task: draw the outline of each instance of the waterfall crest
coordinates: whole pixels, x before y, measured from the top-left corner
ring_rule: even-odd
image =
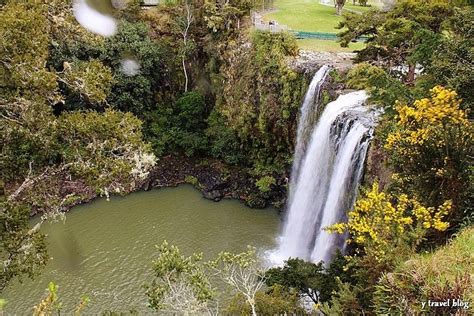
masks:
[[[376,118],[376,114],[365,105],[368,97],[364,91],[352,92],[341,96],[327,105],[315,126],[308,118],[317,107],[319,92],[312,92],[312,82],[302,106],[298,126],[298,134],[290,185],[290,196],[288,201],[286,218],[278,249],[270,256],[273,262],[279,264],[291,257],[297,257],[314,262],[330,262],[335,250],[344,248],[345,236],[327,233],[323,228],[346,219],[346,211],[352,207],[355,201],[358,184],[362,174],[363,166],[369,143],[372,136]],[[321,86],[327,74],[320,73],[328,70],[323,69],[314,76],[320,80],[315,86]],[[309,131],[310,138],[305,144],[304,135]],[[307,98],[312,98],[314,106]]]

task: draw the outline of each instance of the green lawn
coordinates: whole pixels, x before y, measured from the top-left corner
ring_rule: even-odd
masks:
[[[275,0],[274,5],[275,11],[266,15],[265,16],[265,20],[275,20],[280,24],[286,25],[292,29],[298,31],[329,32],[334,33],[338,31],[334,28],[342,19],[341,17],[336,15],[334,7],[330,7],[320,4],[318,0]]]
[[[320,51],[335,52],[351,52],[360,49],[364,47],[364,43],[359,42],[357,43],[351,43],[348,48],[344,48],[340,46],[338,42],[329,40],[311,39],[301,39],[297,40],[299,48],[306,50]]]
[[[274,11],[268,13],[263,17],[267,21],[274,20],[283,25],[287,25],[291,29],[295,31],[320,32],[337,33],[339,30],[335,28],[343,18],[336,15],[334,6],[321,5],[319,0],[275,0],[274,5]],[[360,43],[351,44],[349,48],[341,48],[337,42],[328,40],[309,39],[297,40],[301,48],[310,50],[329,51],[350,51],[362,48],[364,44]],[[347,9],[360,12],[367,11],[371,7],[362,7],[357,5],[353,5],[351,0],[346,5]],[[378,0],[373,0],[368,3],[372,5],[377,5]]]
[[[266,14],[264,18],[266,21],[275,20],[280,24],[286,25],[296,31],[321,32],[326,32],[335,33],[339,31],[335,28],[342,19],[342,17],[336,15],[334,7],[320,4],[319,0],[275,0],[274,5],[275,10],[273,12]],[[355,6],[348,3],[345,7],[352,10],[361,12],[369,10],[370,7]]]

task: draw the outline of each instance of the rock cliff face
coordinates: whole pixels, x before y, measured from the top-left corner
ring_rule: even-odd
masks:
[[[381,190],[385,189],[390,183],[392,172],[388,165],[388,158],[385,153],[383,149],[383,144],[377,138],[373,139],[368,151],[365,163],[365,169],[364,176],[362,180],[362,185],[367,186],[371,184],[375,181],[377,181]]]
[[[290,62],[290,66],[299,72],[309,72],[313,73],[323,65],[328,65],[337,70],[342,71],[346,71],[350,69],[353,65],[352,59],[355,57],[355,53],[347,53],[341,52],[337,53],[333,52],[318,52],[312,51],[300,50],[298,57]]]

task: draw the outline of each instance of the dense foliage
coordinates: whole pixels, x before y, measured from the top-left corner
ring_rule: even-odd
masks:
[[[468,228],[459,237],[454,233],[472,225],[472,170],[473,126],[470,120],[473,93],[472,60],[472,9],[461,2],[401,0],[395,3],[392,9],[384,12],[375,10],[360,15],[348,14],[341,26],[347,28],[339,34],[343,45],[362,35],[368,36],[366,47],[357,53],[357,61],[364,61],[350,70],[346,78],[349,86],[369,91],[373,102],[383,107],[385,111],[376,136],[379,147],[372,149],[385,159],[391,174],[388,185],[381,190],[376,182],[369,185],[372,189],[365,189],[348,215],[348,221],[327,228],[334,233],[349,233],[350,250],[345,269],[351,269],[351,278],[338,282],[337,289],[321,310],[326,314],[376,314],[456,313],[468,313],[465,307],[437,309],[427,305],[428,300],[439,301],[454,297],[465,301],[472,297],[472,258],[459,265],[447,259],[455,257],[450,245],[429,254],[419,254],[441,244],[451,236],[460,256],[466,255],[472,242],[466,237],[472,229]]]
[[[461,103],[457,96],[456,92],[438,86],[431,89],[431,97],[417,100],[411,105],[397,103],[396,108],[398,121],[394,124],[392,131],[387,135],[385,147],[390,156],[391,162],[394,168],[394,184],[407,192],[412,192],[429,205],[436,206],[447,200],[452,200],[453,210],[450,215],[450,222],[458,224],[465,216],[467,221],[471,210],[467,204],[472,187],[472,166],[470,166],[470,158],[473,153],[474,132],[472,123],[468,121],[466,112],[460,109]]]
[[[225,120],[225,126],[233,131],[237,136],[240,143],[239,150],[244,152],[254,166],[261,169],[280,170],[292,158],[288,148],[292,148],[293,144],[296,114],[300,104],[305,86],[304,80],[287,65],[286,60],[288,56],[295,56],[297,49],[296,43],[290,35],[283,33],[274,35],[269,33],[258,32],[253,34],[251,48],[243,46],[233,53],[223,71],[225,82],[221,98],[217,102],[217,111]],[[220,135],[216,135],[216,141],[221,145]]]
[[[156,161],[142,137],[140,121],[132,115],[109,108],[103,112],[85,111],[86,106],[104,105],[114,79],[110,68],[97,59],[80,60],[75,56],[70,56],[62,62],[62,70],[47,66],[56,55],[50,54],[61,37],[70,36],[69,41],[79,37],[82,43],[101,43],[80,29],[73,21],[67,1],[57,0],[54,4],[38,1],[10,1],[0,8],[0,35],[3,41],[0,50],[0,138],[1,142],[0,177],[4,190],[0,208],[0,232],[2,236],[0,283],[2,290],[14,277],[24,275],[33,277],[46,262],[47,258],[44,236],[39,232],[40,224],[30,229],[28,220],[31,213],[38,212],[55,215],[82,197],[80,190],[64,193],[62,181],[67,178],[100,194],[130,192],[145,176]],[[83,105],[80,112],[54,113],[58,108],[67,107],[72,94]]]
[[[140,187],[157,161],[156,156],[183,155],[194,158],[212,158],[247,169],[258,194],[268,195],[281,183],[277,177],[285,174],[291,161],[298,109],[307,85],[306,77],[289,67],[289,61],[298,55],[297,41],[289,33],[249,32],[249,11],[266,1],[230,0],[165,1],[158,7],[140,11],[138,0],[117,11],[118,33],[106,39],[86,31],[73,19],[68,0],[0,0],[0,184],[2,188],[0,204],[0,292],[15,278],[35,277],[48,261],[44,236],[39,229],[42,222],[84,199],[112,193],[124,194]],[[327,230],[349,235],[347,257],[338,254],[328,266],[288,258],[283,267],[262,269],[253,249],[240,254],[220,253],[214,261],[203,262],[201,255],[182,256],[178,248],[163,243],[153,264],[154,278],[147,291],[150,306],[157,311],[176,313],[214,313],[223,301],[225,312],[233,314],[305,314],[301,299],[310,300],[314,311],[330,315],[353,314],[396,314],[434,312],[419,305],[428,299],[472,298],[472,254],[473,142],[472,107],[474,103],[474,9],[463,1],[398,0],[387,10],[345,15],[339,36],[343,47],[364,35],[367,44],[356,54],[357,65],[344,76],[346,88],[367,89],[374,104],[385,109],[376,136],[379,147],[372,149],[381,153],[392,176],[385,188],[369,182],[352,210],[348,210],[348,222],[335,224]],[[58,310],[57,286],[50,284],[48,296],[34,310],[39,315]],[[28,226],[31,213],[46,213],[35,227]],[[223,300],[216,284],[230,288],[231,299]],[[451,238],[451,244],[428,254],[419,253],[439,246]],[[188,174],[184,181],[199,184],[199,179]],[[335,1],[338,14],[347,1]]]

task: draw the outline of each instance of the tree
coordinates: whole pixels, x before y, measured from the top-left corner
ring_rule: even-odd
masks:
[[[221,252],[215,259],[208,262],[202,262],[202,254],[194,254],[189,257],[182,256],[177,246],[170,246],[166,241],[158,248],[159,256],[153,263],[155,277],[152,283],[148,288],[147,293],[151,307],[159,311],[181,313],[204,313],[209,314],[218,313],[219,303],[217,295],[210,281],[215,280],[228,286],[232,293],[241,295],[245,298],[245,302],[249,305],[253,315],[256,315],[257,295],[264,285],[264,272],[255,256],[255,249],[251,248],[247,251],[239,254],[235,254],[227,252]]]
[[[369,93],[371,101],[384,108],[389,114],[393,114],[393,104],[398,101],[408,102],[412,100],[412,93],[409,88],[397,79],[389,75],[389,73],[382,68],[363,62],[365,63],[359,63],[348,72],[346,84],[353,89],[364,89]]]
[[[177,246],[169,245],[165,240],[158,248],[159,253],[158,258],[153,261],[153,269],[155,277],[152,283],[148,288],[146,293],[149,300],[150,307],[156,310],[174,313],[211,313],[214,294],[207,274],[206,275],[202,261],[202,254],[194,254],[189,257],[182,256]]]
[[[297,258],[289,258],[285,263],[283,267],[271,268],[266,273],[266,284],[270,286],[277,284],[281,285],[289,289],[294,288],[303,296],[312,300],[314,304],[318,304],[321,302],[319,294],[321,292],[325,277],[323,263],[314,264]],[[329,293],[323,293],[324,297]]]
[[[141,131],[141,121],[130,113],[124,113],[108,109],[103,113],[93,112],[76,112],[66,113],[58,118],[58,133],[59,143],[65,145],[62,154],[63,162],[73,174],[84,178],[91,186],[100,190],[106,195],[110,192],[122,193],[128,192],[147,177],[149,170],[155,165],[155,158],[147,144],[143,142]]]
[[[300,297],[296,291],[288,291],[282,286],[277,284],[268,288],[269,289],[258,291],[256,295],[256,311],[258,315],[282,315],[286,314],[295,315],[306,315],[306,310],[300,305]],[[241,294],[237,294],[232,299],[225,309],[225,314],[246,316],[251,314],[251,308],[247,302],[245,296]]]
[[[207,125],[205,120],[206,116],[205,101],[202,95],[195,91],[190,91],[178,98],[174,104],[168,106],[164,105],[159,106],[155,111],[149,113],[146,130],[148,139],[153,147],[155,152],[159,155],[169,152],[174,153],[183,153],[188,156],[192,156],[198,153],[203,153],[207,147],[208,141],[205,131]]]
[[[216,259],[210,262],[208,266],[210,267],[211,271],[230,287],[236,293],[243,295],[250,306],[251,310],[253,316],[257,316],[256,305],[257,307],[256,296],[265,284],[265,275],[264,270],[260,265],[255,255],[255,248],[249,248],[248,251],[238,254],[234,254],[227,252],[221,252]]]
[[[10,1],[0,7],[0,34],[2,41],[0,52],[0,177],[5,189],[5,199],[0,206],[1,266],[0,289],[4,288],[12,279],[23,276],[34,277],[45,264],[48,258],[43,236],[39,231],[40,223],[49,216],[56,216],[83,197],[75,188],[72,193],[63,189],[64,181],[71,181],[86,188],[86,194],[126,193],[140,185],[155,161],[149,147],[142,139],[141,122],[129,113],[123,113],[108,109],[103,112],[68,112],[61,114],[52,110],[59,105],[69,106],[67,94],[71,91],[89,102],[104,104],[113,80],[111,70],[97,59],[83,61],[75,56],[69,56],[67,60],[50,59],[50,50],[58,52],[61,41],[65,50],[69,45],[68,40],[91,43],[96,40],[82,32],[70,13],[70,2],[63,0],[46,1]],[[31,229],[27,223],[31,213],[44,213],[45,217]]]
[[[47,60],[50,30],[50,25],[44,13],[42,5],[32,5],[26,2],[8,2],[8,3],[0,8],[0,19],[2,22],[0,25],[0,35],[3,43],[0,48],[0,81],[2,94],[4,95],[10,90],[20,89],[26,94],[33,94],[38,93],[44,95],[49,99],[54,99],[56,92],[57,84],[54,73],[48,71],[45,66]]]
[[[192,24],[194,19],[192,11],[193,11],[192,6],[188,0],[185,0],[184,6],[185,10],[185,16],[178,22],[183,41],[181,49],[181,60],[184,74],[185,78],[184,93],[188,92],[188,88],[189,82],[188,72],[186,66],[186,61],[187,57],[192,51],[194,47],[193,43],[189,41],[189,36],[191,24]]]
[[[113,69],[114,81],[111,91],[107,98],[108,103],[114,106],[121,111],[128,111],[133,113],[143,119],[148,112],[156,108],[158,101],[168,101],[167,97],[170,80],[167,74],[169,69],[164,60],[164,50],[161,44],[150,37],[150,27],[144,22],[131,23],[123,20],[119,25],[117,34],[106,39],[104,51],[99,56],[102,61]],[[139,72],[132,76],[123,73],[121,66],[121,61],[128,56],[136,60],[140,66]]]
[[[60,315],[62,304],[60,301],[58,294],[58,285],[51,281],[48,285],[47,294],[45,298],[38,304],[34,306],[33,311],[33,316],[51,316],[55,314]],[[74,311],[74,316],[79,316],[82,310],[86,307],[90,300],[87,296],[83,296],[80,300],[76,307]]]
[[[425,40],[426,45],[421,46],[417,52],[420,56],[417,59],[424,69],[419,85],[430,88],[436,85],[443,85],[448,88],[455,90],[463,101],[461,106],[465,109],[470,111],[469,115],[472,115],[472,109],[474,105],[474,93],[472,93],[472,86],[474,86],[474,50],[471,48],[474,47],[474,7],[469,7],[455,8],[453,16],[446,20],[445,25],[446,31],[442,34],[427,33],[425,36],[431,40]]]
[[[338,35],[341,42],[341,46],[345,47],[351,42],[362,36],[367,36],[366,47],[357,52],[357,61],[366,61],[382,67],[389,72],[402,78],[406,83],[413,84],[417,69],[417,64],[422,61],[417,53],[417,48],[427,40],[426,32],[441,34],[445,19],[453,15],[454,8],[446,1],[399,0],[391,10],[385,12],[376,10],[371,10],[362,14],[348,13],[338,27],[343,30]]]
[[[30,209],[24,205],[8,200],[0,203],[0,292],[2,292],[12,279],[19,277],[26,276],[30,278],[34,278],[46,264],[48,259],[46,248],[45,236],[39,230],[40,224],[36,225],[32,228],[29,224]]]
[[[67,65],[64,70],[64,74],[60,80],[62,82],[66,84],[73,92],[77,93],[80,97],[86,99],[87,103],[98,104],[104,104],[108,95],[109,95],[113,82],[113,76],[110,68],[106,67],[98,60],[91,60],[86,62],[78,60],[71,63],[64,64]]]
[[[339,251],[334,259],[328,267],[324,267],[322,262],[317,264],[309,262],[296,258],[290,258],[286,260],[283,267],[279,267],[271,268],[266,271],[266,284],[269,286],[280,285],[288,292],[295,290],[298,292],[300,297],[309,298],[315,305],[319,305],[330,300],[332,294],[337,288],[336,277],[345,281],[349,280],[350,271],[343,271],[346,261],[344,257]]]

